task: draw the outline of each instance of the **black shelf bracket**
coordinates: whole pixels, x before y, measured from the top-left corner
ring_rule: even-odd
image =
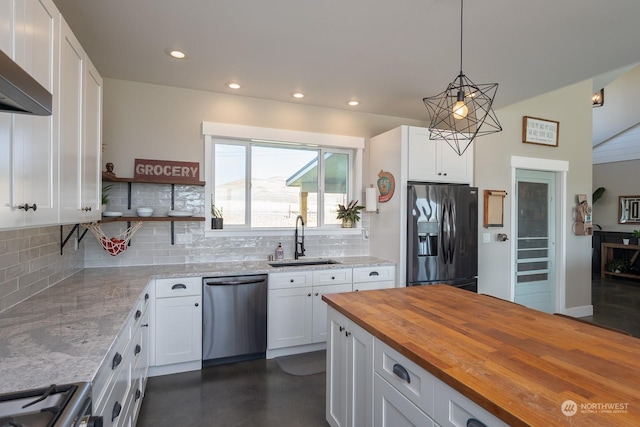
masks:
[[[65,238],[64,236],[63,225],[60,226],[60,239],[61,243],[60,250],[60,255],[63,256],[63,250],[65,246],[72,236],[75,231],[77,239],[79,245],[89,229],[85,229],[80,235],[80,224],[75,224],[74,226]]]

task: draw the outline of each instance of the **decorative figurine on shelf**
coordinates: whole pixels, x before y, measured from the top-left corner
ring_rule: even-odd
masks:
[[[106,173],[111,175],[115,175],[113,171],[114,169],[114,164],[110,162],[109,162],[107,163],[106,164]]]

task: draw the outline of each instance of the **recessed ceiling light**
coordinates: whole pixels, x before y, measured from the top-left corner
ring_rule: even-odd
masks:
[[[301,99],[305,97],[304,93],[300,92],[296,92],[292,93],[292,96],[297,99]]]
[[[359,101],[355,100],[350,100],[346,103],[350,106],[357,106],[359,105]]]
[[[186,56],[187,55],[183,52],[178,50],[169,50],[168,53],[170,56],[176,59],[184,59]]]
[[[229,83],[226,85],[231,89],[240,89],[241,86],[237,83],[233,82]]]

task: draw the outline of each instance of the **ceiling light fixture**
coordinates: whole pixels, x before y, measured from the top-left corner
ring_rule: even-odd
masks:
[[[592,99],[592,105],[594,108],[603,106],[604,102],[604,89],[602,88],[597,92],[593,94]]]
[[[291,96],[297,99],[301,99],[305,97],[304,93],[300,92],[293,92]]]
[[[359,105],[359,101],[355,100],[350,100],[346,103],[350,106],[357,106]]]
[[[501,125],[491,107],[498,87],[498,83],[486,84],[475,84],[465,76],[462,70],[463,0],[461,0],[460,17],[460,73],[448,86],[445,91],[432,97],[422,98],[431,116],[429,128],[430,132],[430,139],[444,139],[460,156],[465,152],[476,136],[481,136],[502,131]]]
[[[172,58],[179,59],[184,59],[186,56],[187,55],[183,52],[178,50],[169,50],[168,53]]]
[[[241,86],[237,83],[233,82],[229,83],[227,85],[228,88],[233,89],[235,90],[240,89]]]

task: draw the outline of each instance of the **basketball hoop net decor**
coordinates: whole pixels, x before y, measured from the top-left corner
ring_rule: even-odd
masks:
[[[135,222],[123,232],[115,236],[110,238],[103,233],[100,223],[81,224],[82,226],[88,229],[93,234],[103,247],[110,255],[115,256],[123,252],[127,249],[129,242],[133,235],[142,225],[141,221]]]

